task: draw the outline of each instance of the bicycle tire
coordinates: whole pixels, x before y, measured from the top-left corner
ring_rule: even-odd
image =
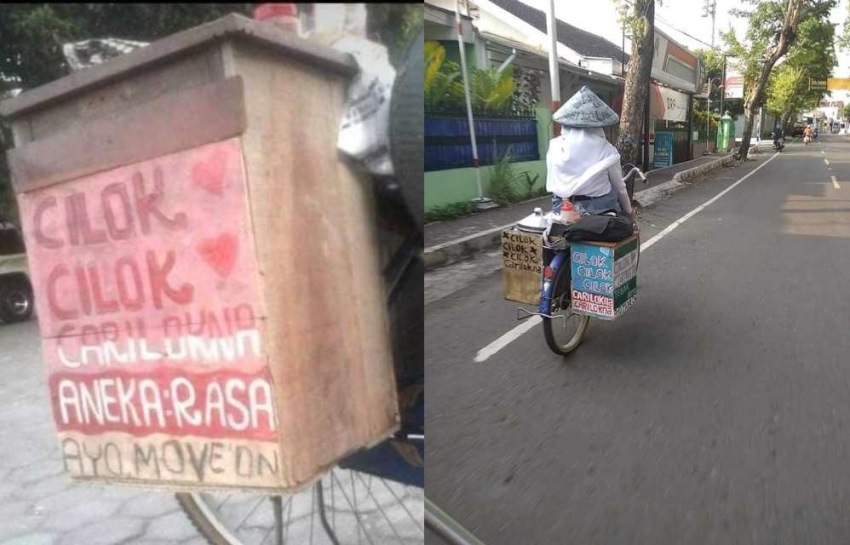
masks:
[[[424,502],[424,489],[404,485],[353,470],[345,470],[337,467],[308,489],[289,495],[281,496],[259,493],[255,495],[236,494],[237,499],[230,504],[233,512],[226,515],[219,512],[231,496],[226,497],[217,509],[213,505],[220,497],[210,499],[212,495],[205,493],[175,493],[178,503],[200,535],[212,545],[254,545],[276,543],[275,522],[279,522],[285,544],[345,545],[374,542],[410,545],[421,543],[424,538],[422,523],[423,514],[413,513],[404,502],[414,505]],[[341,482],[350,476],[353,486],[355,478],[365,486],[368,478],[368,495],[353,489],[340,494]],[[401,505],[393,511],[387,500],[390,496]],[[347,505],[333,505],[341,496],[347,499]],[[271,500],[272,508],[259,510],[260,505]],[[249,512],[237,526],[234,521],[246,512]],[[336,488],[322,484],[328,481],[339,483]],[[327,515],[325,509],[319,509],[317,503],[331,508]],[[372,496],[372,503],[361,503],[367,496]],[[405,515],[411,520],[399,523],[398,519]],[[245,522],[250,522],[242,532],[238,531]],[[304,508],[309,500],[310,504],[309,514]],[[377,485],[383,485],[385,489],[379,490]],[[284,510],[289,513],[284,521]],[[248,503],[255,505],[248,510]],[[274,503],[274,497],[282,498]]]
[[[559,355],[566,356],[573,352],[579,345],[586,331],[590,318],[589,316],[575,314],[570,311],[570,280],[571,276],[570,263],[566,261],[558,270],[555,276],[553,291],[553,300],[550,315],[554,315],[558,311],[565,311],[569,316],[562,318],[543,318],[543,328],[545,340],[550,350]],[[555,322],[566,321],[572,318],[577,318],[577,325],[576,330],[565,343],[560,343],[555,337]]]

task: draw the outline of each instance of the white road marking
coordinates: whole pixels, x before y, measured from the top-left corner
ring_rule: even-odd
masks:
[[[824,158],[824,162],[825,162],[828,167],[830,163],[829,163],[828,159]]]
[[[683,216],[647,241],[641,244],[640,249],[641,254],[676,228],[689,219],[716,201],[765,166],[779,155],[778,151],[763,163],[708,201]],[[478,351],[474,359],[477,363],[484,362],[541,322],[542,318],[538,316],[533,316],[523,323],[515,327],[486,346]]]
[[[776,152],[772,157],[759,166],[708,201],[688,213],[663,230],[646,242],[641,244],[640,251],[642,252],[649,248],[680,225],[713,203],[740,184],[759,170],[765,166],[771,161],[779,155]]]
[[[530,330],[538,324],[542,322],[542,318],[538,316],[533,316],[525,322],[517,326],[500,337],[485,347],[479,350],[474,360],[476,362],[481,362],[485,361],[525,333]]]
[[[836,179],[835,175],[831,176],[831,180],[834,187],[834,188],[839,189],[840,189],[840,186]]]

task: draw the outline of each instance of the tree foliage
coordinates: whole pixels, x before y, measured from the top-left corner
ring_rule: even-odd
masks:
[[[391,62],[397,67],[407,46],[424,25],[424,12],[422,4],[408,4],[386,3],[384,4],[366,4],[368,12],[368,20],[367,24],[369,33],[379,36],[381,41],[388,47]]]
[[[54,80],[67,74],[69,69],[62,53],[62,44],[93,38],[111,37],[142,41],[153,41],[168,35],[218,18],[232,12],[250,16],[253,4],[121,4],[115,3],[55,4],[7,4],[0,12],[0,83],[5,90],[16,88],[28,89]]]
[[[777,62],[788,54],[789,50],[798,39],[801,22],[808,20],[812,17],[827,20],[830,12],[837,4],[837,0],[742,0],[751,7],[732,10],[733,15],[748,18],[748,27],[744,39],[739,39],[732,29],[722,34],[730,52],[740,60],[743,70],[745,92],[744,99],[745,122],[742,141],[739,151],[742,157],[746,157],[752,134],[755,113],[764,102],[769,78]]]
[[[426,111],[433,113],[459,113],[465,111],[465,96],[460,66],[452,61],[447,61],[445,48],[437,42],[425,42],[425,63],[424,94]],[[509,66],[500,72],[493,68],[485,69],[471,68],[468,72],[471,102],[474,111],[486,114],[502,114],[510,111],[514,100],[515,82],[513,76],[513,67]]]
[[[797,38],[790,48],[785,60],[771,75],[768,83],[766,108],[780,117],[786,130],[802,112],[815,108],[827,92],[821,91],[811,91],[808,87],[808,79],[825,79],[831,76],[833,67],[838,64],[834,46],[835,34],[835,27],[828,19],[828,12],[810,11],[800,23]]]

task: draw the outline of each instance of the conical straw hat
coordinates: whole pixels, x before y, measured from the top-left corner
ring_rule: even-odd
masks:
[[[579,128],[598,128],[613,125],[619,122],[619,116],[595,94],[586,86],[584,86],[557,110],[553,116],[554,121],[566,127]]]

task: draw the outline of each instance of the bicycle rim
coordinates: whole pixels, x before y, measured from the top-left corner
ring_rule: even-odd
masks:
[[[572,313],[570,302],[570,276],[569,263],[565,263],[558,271],[555,280],[554,295],[550,314],[554,318],[543,318],[543,324],[544,334],[547,344],[552,351],[560,355],[567,355],[576,349],[580,343],[586,331],[589,321],[589,316]]]
[[[307,490],[290,495],[276,496],[264,494],[226,493],[209,493],[205,492],[177,494],[178,502],[201,534],[213,545],[275,545],[279,543],[298,545],[410,545],[423,542],[424,493],[422,489],[405,485],[356,471],[335,468]]]

